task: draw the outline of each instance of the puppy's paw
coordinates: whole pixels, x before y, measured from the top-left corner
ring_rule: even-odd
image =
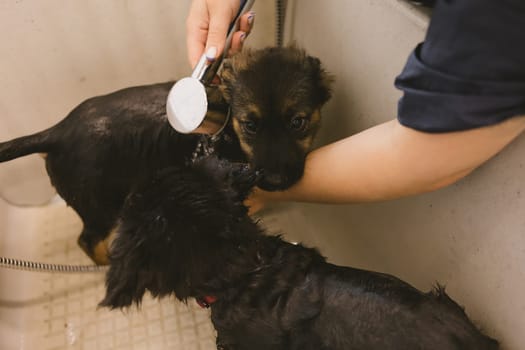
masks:
[[[146,273],[142,270],[143,264],[147,266],[149,262],[149,255],[150,247],[143,247],[144,240],[150,237],[145,232],[132,226],[126,231],[119,234],[113,243],[110,258],[110,266],[107,272],[105,281],[106,291],[104,299],[99,303],[99,307],[107,307],[111,309],[120,309],[129,307],[133,304],[140,305],[148,286],[153,285],[152,273]]]

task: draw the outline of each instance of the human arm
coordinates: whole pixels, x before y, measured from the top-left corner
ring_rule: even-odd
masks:
[[[511,117],[525,114],[525,70],[523,66],[525,50],[523,45],[508,46],[508,42],[523,42],[522,23],[525,6],[520,0],[508,0],[503,3],[486,0],[466,0],[457,2],[438,1],[423,45],[419,45],[410,56],[402,73],[396,80],[396,86],[405,92],[398,106],[398,119],[374,127],[312,152],[307,159],[304,178],[289,190],[281,193],[265,193],[257,190],[251,202],[253,211],[265,201],[280,200],[318,201],[332,203],[384,200],[432,191],[452,183],[465,176],[498,152],[525,129],[524,117]]]
[[[231,23],[240,9],[240,0],[193,0],[190,9],[186,22],[188,59],[192,67],[194,67],[202,54],[211,47],[217,47],[217,56],[221,54],[224,48],[225,41],[230,23]],[[245,38],[249,33],[253,24],[254,12],[248,12],[241,17],[239,24],[239,29],[232,38],[231,51],[234,52],[240,49]]]
[[[307,158],[304,175],[302,179],[288,190],[281,192],[264,192],[258,189],[247,203],[253,213],[270,201],[295,201],[333,203],[344,203],[388,200],[436,190],[453,183],[464,177],[500,151],[525,129],[525,116],[508,119],[496,125],[462,131],[443,133],[429,133],[417,131],[401,125],[397,120],[391,120],[339,141],[325,146],[311,152]]]

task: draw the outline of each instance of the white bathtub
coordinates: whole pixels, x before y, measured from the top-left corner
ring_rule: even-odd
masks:
[[[425,291],[437,281],[446,285],[449,293],[484,331],[500,340],[504,349],[519,350],[525,342],[525,300],[522,292],[525,288],[525,170],[522,166],[525,153],[525,140],[523,136],[489,162],[460,183],[430,194],[383,203],[341,206],[294,204],[280,206],[267,212],[263,220],[270,228],[285,232],[289,239],[317,246],[332,262],[392,273]],[[83,99],[123,87],[178,78],[188,73],[184,40],[184,20],[189,1],[158,0],[154,2],[139,0],[68,2],[59,0],[37,1],[13,1],[0,3],[0,41],[5,49],[0,56],[0,141],[39,130],[56,122]],[[123,313],[96,309],[103,292],[102,274],[80,275],[44,274],[0,269],[0,349],[213,349],[213,333],[206,310],[168,300],[160,302],[147,299],[142,309]],[[393,87],[393,78],[399,73],[410,51],[423,37],[427,22],[426,14],[398,0],[289,0],[286,38],[296,40],[311,53],[318,56],[337,78],[333,99],[325,109],[320,144],[335,140],[395,117],[397,100],[400,95]],[[44,205],[53,195],[39,157],[34,156],[0,165],[0,194],[10,202],[37,206],[23,207],[0,201],[0,255],[48,262],[81,264],[89,262],[75,244],[80,227],[80,220],[58,198]],[[257,25],[249,41],[252,46],[270,45],[273,41],[273,2],[260,0],[256,3]]]

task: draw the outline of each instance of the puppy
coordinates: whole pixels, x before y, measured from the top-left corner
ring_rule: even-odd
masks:
[[[212,323],[217,331],[217,348],[225,350],[329,350],[420,350],[479,350],[498,349],[498,343],[478,331],[461,308],[439,287],[427,294],[390,275],[329,264],[316,250],[288,243],[277,236],[269,236],[247,215],[242,200],[257,177],[254,172],[209,157],[191,167],[165,169],[157,176],[136,187],[127,199],[119,232],[112,246],[110,267],[106,279],[107,293],[101,305],[113,308],[126,307],[134,303],[139,304],[146,290],[156,297],[174,295],[179,299],[196,298],[202,306],[211,306]]]
[[[0,144],[0,163],[33,153],[46,153],[46,169],[58,194],[80,215],[84,226],[77,243],[98,264],[107,264],[107,251],[111,232],[115,230],[123,203],[130,190],[140,179],[149,177],[160,169],[175,165],[182,166],[191,160],[202,137],[195,134],[179,134],[170,127],[165,114],[167,95],[174,82],[128,88],[106,95],[92,98],[82,103],[56,125],[44,131]],[[302,176],[305,156],[310,149],[313,137],[319,125],[319,111],[330,95],[330,79],[318,60],[295,47],[285,48],[271,48],[241,53],[226,64],[222,72],[223,82],[220,86],[210,86],[207,90],[209,109],[207,119],[222,123],[231,105],[232,116],[218,140],[212,145],[215,152],[232,161],[248,161],[264,174],[259,185],[268,190],[286,189]],[[208,137],[204,142],[212,142]]]
[[[286,189],[299,180],[303,174],[305,158],[311,147],[315,135],[320,125],[320,108],[330,97],[330,86],[332,79],[321,67],[319,59],[306,56],[303,52],[294,48],[283,50],[276,47],[263,51],[250,51],[233,57],[232,61],[227,61],[222,76],[223,82],[221,89],[225,98],[231,106],[233,114],[233,128],[239,139],[241,147],[249,160],[252,167],[263,172],[257,186],[270,191]]]

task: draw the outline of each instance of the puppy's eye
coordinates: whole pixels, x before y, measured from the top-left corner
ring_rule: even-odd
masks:
[[[301,117],[297,116],[297,117],[292,118],[290,122],[290,128],[295,131],[304,131],[308,125],[309,120],[307,119],[309,118]]]
[[[252,120],[250,120],[242,122],[242,127],[245,132],[249,134],[254,134],[257,132],[258,126],[257,122]]]

